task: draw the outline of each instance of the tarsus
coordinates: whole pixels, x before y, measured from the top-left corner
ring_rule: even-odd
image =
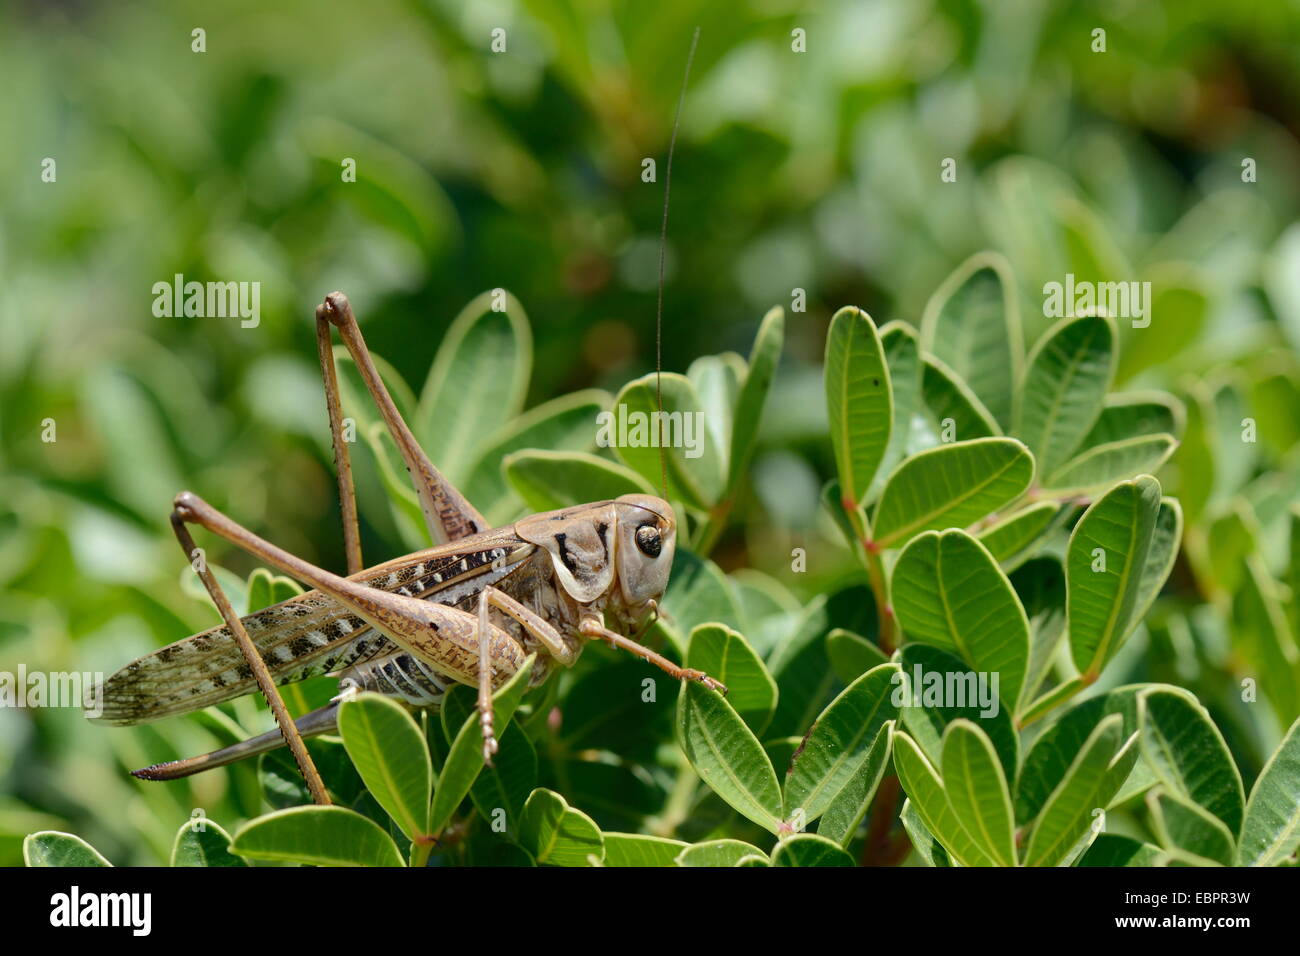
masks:
[[[686,63],[672,130],[665,174],[665,184],[659,260],[658,297],[656,315],[656,401],[659,413],[659,445],[661,464],[661,474],[664,496],[668,499],[668,489],[666,455],[664,448],[664,424],[662,393],[662,318],[665,276],[665,263],[672,163],[689,76],[700,32],[698,25],[694,31]]]

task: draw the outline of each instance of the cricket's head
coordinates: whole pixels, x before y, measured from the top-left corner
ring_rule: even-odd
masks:
[[[614,503],[618,513],[616,558],[621,595],[628,614],[628,624],[638,627],[661,600],[666,588],[674,557],[676,525],[674,512],[667,501],[651,495],[630,494],[619,497]]]
[[[657,497],[643,494],[629,494],[614,500],[534,516],[515,524],[520,537],[548,551],[561,587],[580,605],[599,605],[619,619],[616,623],[625,629],[638,629],[654,610],[666,589],[675,549],[676,518],[669,503]]]

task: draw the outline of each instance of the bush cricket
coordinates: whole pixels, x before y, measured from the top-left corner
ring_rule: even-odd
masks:
[[[497,750],[490,695],[536,653],[529,685],[537,686],[558,666],[572,666],[587,640],[601,640],[644,658],[676,679],[695,680],[725,694],[726,688],[702,672],[681,667],[637,641],[658,614],[675,551],[676,518],[668,501],[642,493],[530,516],[496,530],[431,463],[406,424],[374,365],[347,297],[335,291],[316,310],[317,343],[332,439],[347,559],[347,577],[321,569],[263,540],[188,491],[177,495],[171,517],[174,532],[225,622],[131,662],[97,688],[103,708],[95,719],[122,726],[182,714],[261,690],[277,720],[277,729],[204,755],[155,765],[132,773],[147,780],[174,780],[288,744],[316,804],[331,802],[302,738],[334,731],[340,698],[294,721],[285,707],[276,686],[326,674],[421,708],[437,708],[453,682],[475,687],[486,762]],[[332,329],[337,329],[412,478],[434,546],[366,569],[362,560],[355,492],[332,346]],[[240,618],[201,557],[187,528],[195,523],[314,589]],[[686,84],[698,37],[697,28],[689,53],[668,154],[659,268],[655,364],[659,367],[664,265],[672,160]]]
[[[239,619],[210,569],[197,568],[225,623],[135,660],[103,682],[101,720],[110,724],[131,724],[184,713],[262,689],[280,728],[206,755],[134,771],[145,780],[173,779],[269,750],[287,740],[314,794],[325,794],[300,738],[334,730],[337,701],[292,722],[275,686],[328,672],[416,707],[436,708],[453,681],[476,687],[486,760],[496,749],[490,695],[537,652],[530,685],[540,684],[556,667],[574,664],[586,640],[599,639],[643,657],[677,679],[696,680],[724,693],[726,689],[702,672],[682,668],[635,640],[652,622],[667,584],[675,547],[676,518],[668,501],[642,493],[528,517],[494,530],[426,458],[394,404],[370,358],[346,295],[335,291],[317,310],[318,336],[344,520],[348,576],[333,575],[261,539],[188,491],[176,496],[171,521],[186,555],[197,555],[187,524],[199,525],[315,589]],[[330,326],[338,328],[413,477],[429,531],[439,545],[363,570],[351,469],[330,342]]]

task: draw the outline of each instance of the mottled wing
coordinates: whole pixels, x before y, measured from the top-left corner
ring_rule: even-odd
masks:
[[[111,724],[136,724],[196,710],[251,693],[257,688],[252,674],[227,628],[223,624],[152,652],[125,666],[93,690],[87,701],[88,717]],[[358,616],[323,593],[314,590],[240,618],[278,685],[337,671],[394,649],[392,643]],[[498,584],[525,565],[534,548],[505,528],[413,554],[361,572],[354,578],[382,590],[453,604],[488,583]]]

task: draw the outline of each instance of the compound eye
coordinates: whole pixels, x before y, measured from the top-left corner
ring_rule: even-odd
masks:
[[[642,553],[651,558],[656,558],[660,555],[662,546],[661,534],[655,524],[649,523],[637,527],[635,534],[635,540],[638,548]]]

